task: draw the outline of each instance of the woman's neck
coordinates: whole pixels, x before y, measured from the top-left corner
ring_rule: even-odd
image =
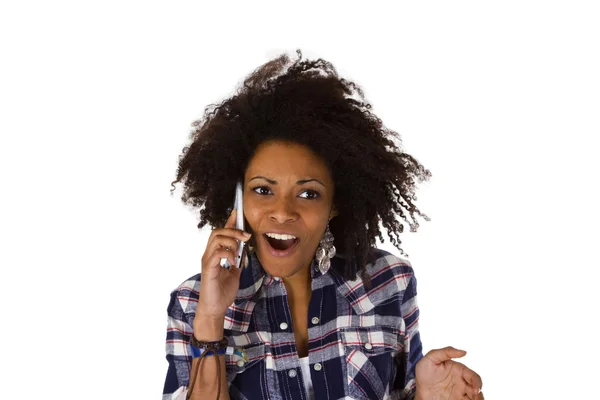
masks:
[[[288,277],[282,279],[285,285],[288,298],[295,300],[294,303],[302,302],[303,304],[305,301],[307,306],[312,293],[312,278],[310,272],[310,266],[301,270],[292,276]]]

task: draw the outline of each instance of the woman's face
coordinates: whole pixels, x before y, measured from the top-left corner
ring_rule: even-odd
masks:
[[[285,278],[293,275],[299,271],[310,266],[319,242],[324,234],[328,221],[338,213],[332,208],[334,187],[331,175],[323,160],[305,146],[283,142],[268,142],[260,145],[250,162],[244,177],[244,213],[256,246],[255,250],[264,269],[273,276]]]

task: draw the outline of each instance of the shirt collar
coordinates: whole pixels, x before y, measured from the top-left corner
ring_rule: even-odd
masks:
[[[234,303],[237,307],[246,301],[255,301],[255,297],[263,285],[268,286],[277,282],[279,278],[272,276],[264,270],[254,251],[249,257],[249,262],[248,267],[242,269],[240,280],[240,285]],[[337,290],[352,306],[357,314],[361,314],[367,311],[358,301],[359,293],[364,292],[361,277],[357,276],[355,280],[350,281],[344,278],[333,266],[337,266],[340,271],[346,261],[342,257],[336,256],[331,259],[331,267],[326,274],[332,279]],[[324,277],[319,269],[317,260],[313,258],[311,266],[311,276],[313,280],[319,279]]]

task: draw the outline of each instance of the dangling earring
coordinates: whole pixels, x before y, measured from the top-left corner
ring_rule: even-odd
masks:
[[[318,267],[322,274],[326,274],[330,267],[330,259],[334,257],[336,253],[336,249],[334,245],[334,237],[331,232],[328,224],[326,228],[325,235],[321,240],[317,249],[315,257],[318,261]]]

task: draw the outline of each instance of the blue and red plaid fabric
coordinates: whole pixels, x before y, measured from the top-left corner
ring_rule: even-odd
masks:
[[[318,269],[315,260],[311,266],[312,288],[308,319],[310,373],[316,399],[413,399],[415,387],[415,365],[423,355],[418,326],[419,311],[416,298],[416,280],[410,263],[383,250],[372,249],[367,267],[373,285],[368,290],[360,277],[350,281],[343,278],[333,266],[345,261],[337,256],[332,259],[332,267],[324,276]],[[237,298],[227,311],[224,328],[230,344],[244,348],[248,358],[247,363],[237,354],[225,355],[230,398],[234,399],[265,400],[308,400],[296,349],[291,314],[283,281],[265,272],[254,253],[250,258],[250,266],[242,272]],[[190,342],[202,275],[198,274],[183,282],[172,294],[167,310],[168,320],[166,343],[167,373],[162,400],[185,400],[187,392],[192,358]]]

